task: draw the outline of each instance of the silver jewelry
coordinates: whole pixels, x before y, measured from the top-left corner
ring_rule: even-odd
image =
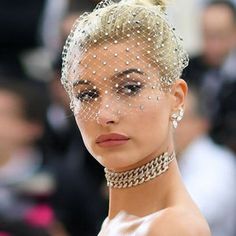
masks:
[[[180,108],[179,109],[177,113],[172,114],[171,119],[173,126],[175,129],[178,127],[178,123],[182,120],[184,113],[184,111],[182,107]]]
[[[122,172],[114,172],[106,168],[104,169],[107,182],[107,186],[114,188],[127,188],[136,186],[149,181],[155,178],[168,170],[170,162],[175,158],[175,153],[169,154],[166,152],[161,155],[157,157],[150,162],[142,166],[128,171]]]

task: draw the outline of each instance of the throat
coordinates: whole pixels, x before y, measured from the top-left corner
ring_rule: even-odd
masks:
[[[164,173],[168,170],[169,166],[169,164],[173,161],[175,157],[175,153],[169,154],[166,152],[159,156],[158,156],[149,162],[137,168],[122,172],[116,172],[109,170],[105,167],[105,176],[107,180],[107,185],[112,188],[128,188],[143,184],[151,180]]]
[[[117,178],[117,174],[123,175],[122,181],[120,181],[119,185],[115,185],[119,182],[118,179],[108,177],[106,171],[106,176],[108,180],[108,184],[110,188],[109,193],[109,218],[111,219],[117,215],[120,211],[124,211],[129,214],[141,217],[148,215],[163,209],[169,204],[170,189],[171,181],[170,183],[172,169],[174,169],[177,164],[175,158],[175,154],[173,153],[171,154],[165,153],[146,164],[133,170],[128,171],[119,173],[113,173]],[[146,172],[147,175],[143,174],[143,180],[137,181],[139,174],[139,169],[142,172]],[[127,180],[132,178],[131,184],[127,183],[122,183],[123,179]],[[136,173],[135,177],[130,177],[130,173],[135,173]]]

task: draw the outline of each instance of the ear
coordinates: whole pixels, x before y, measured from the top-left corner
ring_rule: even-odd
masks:
[[[185,104],[185,100],[187,95],[188,89],[187,83],[182,79],[177,79],[175,83],[172,88],[172,94],[173,98],[172,103],[172,111],[173,113],[179,110],[180,107],[184,108]]]

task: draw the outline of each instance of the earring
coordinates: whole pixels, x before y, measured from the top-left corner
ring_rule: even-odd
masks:
[[[180,108],[179,108],[178,112],[174,113],[173,115],[172,113],[171,120],[174,128],[176,129],[178,125],[178,121],[179,123],[182,119],[184,114],[184,111],[182,107]]]

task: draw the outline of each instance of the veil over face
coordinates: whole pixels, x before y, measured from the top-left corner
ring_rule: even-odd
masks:
[[[80,119],[87,120],[93,120],[98,118],[101,109],[105,109],[109,112],[117,114],[127,114],[132,115],[138,110],[143,110],[148,109],[149,105],[158,102],[161,98],[163,93],[170,91],[173,84],[180,76],[183,69],[188,63],[188,57],[182,47],[179,37],[175,34],[175,30],[168,22],[162,7],[142,4],[142,0],[135,3],[131,0],[124,0],[117,3],[110,1],[102,1],[92,13],[86,13],[77,20],[69,36],[64,49],[63,54],[62,82],[69,94],[71,101],[71,107],[74,112]]]
[[[158,68],[150,63],[149,59],[143,51],[146,46],[145,42],[141,43],[137,46],[130,47],[136,44],[137,39],[125,39],[119,43],[108,42],[101,45],[94,46],[87,50],[78,67],[81,76],[79,80],[74,80],[72,93],[76,100],[74,110],[76,120],[86,146],[92,155],[104,166],[110,169],[117,170],[122,170],[125,168],[130,168],[141,161],[145,157],[152,157],[158,153],[166,151],[168,149],[171,127],[170,117],[171,111],[171,93],[161,88]],[[97,141],[101,135],[121,135],[126,141],[120,141],[119,145],[113,145],[105,146]],[[87,69],[88,63],[94,70]],[[88,114],[92,117],[83,117]],[[109,65],[103,62],[111,62]],[[93,117],[97,117],[95,121]]]

